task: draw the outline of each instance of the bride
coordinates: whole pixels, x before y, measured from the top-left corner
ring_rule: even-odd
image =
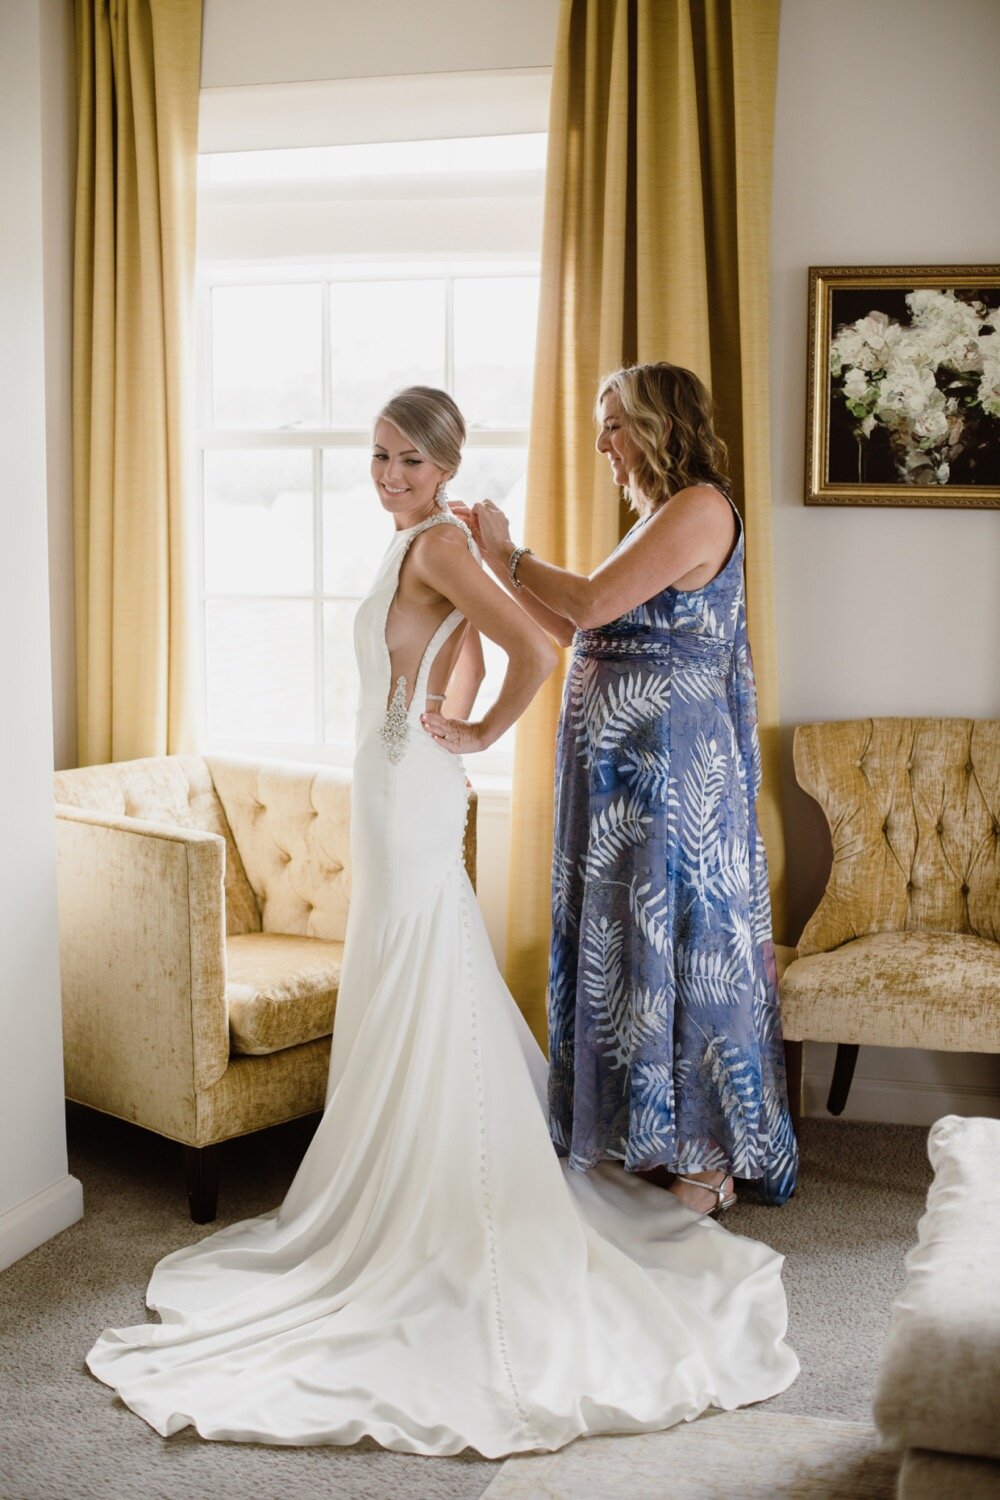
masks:
[[[161,1322],[104,1332],[88,1355],[89,1369],[164,1437],[192,1424],[203,1438],[283,1444],[352,1444],[368,1434],[387,1449],[442,1456],[470,1447],[489,1458],[559,1447],[584,1434],[645,1432],[772,1396],[792,1382],[799,1365],[784,1341],[786,1310],[778,1254],[695,1213],[672,1195],[608,1162],[583,1173],[561,1164],[550,1143],[545,1114],[546,1065],[496,967],[462,857],[467,791],[460,753],[487,747],[519,716],[557,660],[549,640],[482,570],[471,535],[443,501],[444,483],[458,468],[465,431],[460,413],[446,393],[417,386],[394,396],[376,420],[372,465],[375,489],[396,530],[354,627],[361,682],[352,808],[353,887],[325,1113],[282,1206],[166,1256],[154,1269],[146,1300]],[[479,719],[471,720],[480,630],[504,648],[510,663],[498,698]]]

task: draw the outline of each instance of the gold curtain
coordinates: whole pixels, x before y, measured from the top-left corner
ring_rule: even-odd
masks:
[[[543,557],[581,573],[590,572],[619,541],[625,520],[603,460],[594,451],[593,405],[599,377],[624,363],[666,360],[695,370],[716,395],[719,429],[730,449],[734,495],[746,524],[748,619],[757,677],[764,779],[758,810],[770,864],[776,931],[783,921],[784,853],[778,785],[778,716],[771,552],[768,359],[770,190],[779,0],[562,0],[552,87],[539,323],[531,428],[525,541]],[[544,1044],[553,796],[553,749],[561,686],[553,676],[518,726],[513,794],[507,978],[536,1035]]]
[[[186,492],[186,409],[190,397],[195,238],[195,183],[201,38],[201,0],[75,0],[79,133],[76,200],[73,339],[73,425],[78,721],[78,758],[82,765],[191,748],[191,564]]]

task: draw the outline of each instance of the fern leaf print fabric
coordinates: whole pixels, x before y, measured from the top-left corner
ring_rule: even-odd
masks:
[[[798,1154],[787,1102],[766,859],[754,808],[761,775],[756,725],[756,695],[746,627],[741,522],[734,552],[716,578],[699,591],[667,590],[599,630],[576,631],[558,733],[552,939],[549,976],[550,1122],[556,1148],[580,1169],[612,1157],[634,1171],[661,1165],[683,1173],[725,1168],[742,1178],[759,1180],[763,1200],[783,1204],[795,1187]]]

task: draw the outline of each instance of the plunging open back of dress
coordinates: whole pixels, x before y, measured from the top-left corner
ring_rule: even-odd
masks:
[[[425,524],[395,533],[354,629],[362,685],[352,799],[352,894],[325,1112],[283,1204],[271,1213],[221,1230],[157,1263],[146,1298],[162,1323],[105,1331],[87,1357],[91,1370],[164,1437],[190,1424],[205,1438],[289,1444],[352,1443],[368,1434],[387,1449],[445,1456],[471,1446],[487,1457],[561,1446],[583,1434],[660,1430],[716,1405],[727,1409],[774,1395],[791,1383],[799,1365],[784,1341],[786,1310],[777,1253],[699,1217],[668,1193],[609,1164],[575,1172],[556,1158],[546,1125],[546,1064],[497,969],[461,856],[467,797],[463,765],[421,730],[419,720],[431,663],[462,616],[449,614],[428,642],[415,683],[393,683],[384,630],[404,555]]]

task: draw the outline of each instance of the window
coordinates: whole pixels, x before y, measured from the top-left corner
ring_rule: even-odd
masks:
[[[217,748],[346,761],[351,756],[358,689],[352,638],[353,618],[392,533],[369,479],[371,419],[390,391],[414,382],[443,386],[457,398],[470,430],[463,465],[451,489],[460,499],[492,498],[507,509],[516,535],[521,533],[538,287],[537,224],[510,245],[510,198],[540,200],[544,136],[240,153],[202,159],[200,212],[210,220],[200,241],[198,414],[203,554],[204,723],[206,742]],[[284,244],[266,238],[267,255],[219,254],[220,240],[229,248],[281,199]],[[319,223],[323,255],[296,253],[295,212],[306,206],[313,250]],[[485,641],[488,675],[479,704],[495,696],[505,666],[502,652]],[[500,773],[510,768],[511,734],[478,763]],[[393,223],[392,247],[375,254],[374,231]],[[484,233],[483,200],[494,205],[497,245]],[[361,250],[352,251],[345,215],[355,218]]]

